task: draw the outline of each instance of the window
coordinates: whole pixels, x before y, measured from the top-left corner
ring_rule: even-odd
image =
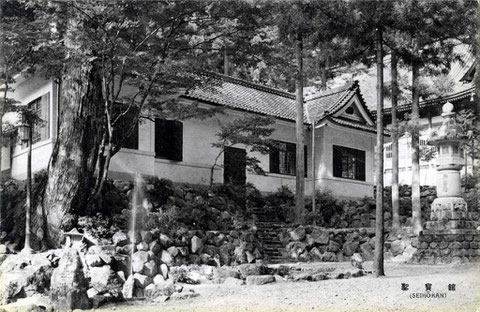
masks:
[[[34,144],[38,142],[43,141],[50,138],[50,130],[49,132],[50,127],[49,110],[49,93],[47,93],[42,96],[29,103],[31,109],[41,120],[34,124],[33,128],[32,139],[32,143]]]
[[[277,148],[271,148],[269,155],[269,169],[270,173],[276,173],[288,175],[296,175],[296,144],[292,143],[277,141]],[[307,148],[308,147],[304,146],[304,154],[305,172],[305,176],[307,173]]]
[[[385,155],[387,159],[392,158],[392,144],[390,143],[385,146]]]
[[[358,150],[341,146],[333,145],[333,176],[336,177],[356,180],[365,181],[365,151]]]
[[[116,123],[113,132],[113,141],[115,145],[121,143],[123,148],[138,149],[138,144],[139,132],[138,121],[137,119],[133,125],[133,121],[135,118],[136,108],[132,108],[128,109],[128,107],[121,104],[115,104],[113,107],[113,114],[112,119],[116,120],[115,119],[120,116],[120,117]]]
[[[182,161],[183,155],[183,124],[178,121],[167,120],[156,118],[155,121],[155,151],[156,157],[172,160],[178,161]]]

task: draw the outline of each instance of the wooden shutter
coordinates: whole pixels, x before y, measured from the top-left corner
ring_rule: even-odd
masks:
[[[365,151],[358,150],[357,153],[357,161],[356,176],[356,180],[365,181],[365,170],[366,172],[365,165]]]
[[[335,145],[333,145],[333,176],[336,177],[342,177],[342,153],[341,148]]]
[[[307,177],[308,169],[307,161],[308,159],[308,153],[307,155],[308,150],[306,144],[304,147],[304,171],[305,177]]]
[[[177,161],[182,161],[183,157],[183,124],[178,121],[170,121],[170,127],[168,127],[169,145],[170,158],[169,159]]]
[[[183,161],[183,124],[177,121],[173,121],[156,118],[155,121],[155,151],[156,157],[164,158],[177,161]]]
[[[165,127],[165,120],[157,118],[155,120],[155,156],[158,157],[166,157],[165,152],[165,147],[164,147],[166,139],[165,136],[166,136]]]
[[[279,150],[276,148],[271,147],[269,153],[269,172],[272,173],[279,173]]]

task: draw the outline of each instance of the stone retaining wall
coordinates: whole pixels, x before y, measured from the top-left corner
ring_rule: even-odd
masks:
[[[418,251],[415,253],[410,261],[411,263],[430,264],[434,264],[457,263],[480,262],[480,233],[475,234],[421,234],[418,239]]]
[[[279,235],[279,239],[283,241],[286,247],[282,254],[285,261],[350,261],[350,257],[355,253],[360,253],[365,261],[373,260],[373,255],[375,244],[375,233],[374,228],[340,229],[327,229],[311,226],[300,226],[296,228],[285,228]],[[408,261],[413,254],[417,249],[413,246],[417,244],[416,238],[410,232],[406,227],[401,234],[387,234],[384,247],[385,260]]]

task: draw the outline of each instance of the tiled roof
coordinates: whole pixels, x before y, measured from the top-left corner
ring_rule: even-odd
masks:
[[[217,80],[218,84],[211,88],[206,89],[198,88],[187,93],[184,97],[189,99],[198,100],[213,104],[220,105],[235,109],[268,115],[287,120],[295,121],[296,113],[295,95],[290,93],[224,75],[216,74],[208,74],[214,76],[213,79]],[[308,117],[312,118],[314,116],[316,120],[327,115],[335,113],[357,93],[362,100],[357,82],[338,88],[330,90],[305,98],[305,110],[304,122],[308,124],[310,121]],[[314,115],[308,116],[307,112]]]
[[[475,90],[475,86],[471,86],[470,88],[451,94],[441,97],[424,100],[419,102],[419,107],[422,108],[431,106],[442,105],[448,101],[452,102],[457,101],[464,98],[470,97]],[[401,105],[397,108],[398,112],[407,112],[411,110],[411,103],[407,104]],[[383,110],[385,115],[390,115],[392,109],[389,107]],[[371,113],[376,117],[376,111]]]

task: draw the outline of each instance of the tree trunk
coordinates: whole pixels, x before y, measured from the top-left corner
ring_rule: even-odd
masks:
[[[401,227],[400,223],[399,206],[399,166],[398,143],[398,139],[399,135],[398,130],[397,107],[398,101],[398,74],[397,70],[398,60],[396,52],[392,50],[391,57],[391,69],[392,91],[392,100],[391,98],[392,106],[392,179],[391,183],[392,205],[392,230],[397,233]]]
[[[303,95],[303,40],[301,32],[299,31],[297,36],[296,47],[297,63],[298,69],[296,80],[296,104],[297,108],[296,121],[296,192],[296,200],[295,223],[302,224],[304,220],[304,212],[305,202],[304,198],[305,180],[304,148],[304,118]]]
[[[62,104],[63,111],[60,132],[49,163],[48,178],[43,203],[46,212],[47,226],[47,239],[51,246],[58,246],[61,242],[61,231],[67,229],[75,221],[72,216],[84,213],[97,160],[103,122],[102,95],[101,72],[98,65],[95,61],[93,64],[83,64],[79,66],[67,65],[68,69],[63,78],[64,86],[62,90]]]
[[[383,94],[383,62],[382,39],[382,31],[379,27],[376,37],[377,79],[377,130],[376,153],[376,210],[375,233],[375,245],[373,269],[376,277],[384,276],[384,259],[383,255],[384,235],[383,201],[383,145],[384,141],[383,132],[383,103],[384,99]]]
[[[420,190],[420,180],[419,135],[418,123],[419,115],[419,62],[415,59],[412,65],[412,124],[411,131],[412,163],[412,194],[411,192],[412,200],[412,222],[413,232],[418,235],[422,229],[421,211]],[[415,57],[417,57],[418,48],[416,45]]]

